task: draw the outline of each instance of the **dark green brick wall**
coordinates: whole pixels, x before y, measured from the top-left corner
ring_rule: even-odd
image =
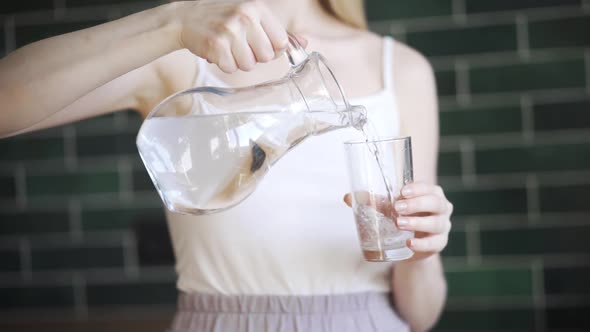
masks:
[[[449,288],[448,304],[435,331],[589,331],[590,265],[590,203],[590,16],[580,0],[426,0],[404,1],[366,0],[369,21],[379,31],[390,31],[389,24],[401,32],[399,37],[428,56],[434,67],[440,100],[441,152],[439,156],[439,177],[455,207],[454,224],[447,247],[443,253]],[[0,312],[57,310],[67,319],[92,322],[92,310],[118,310],[128,308],[174,308],[176,294],[172,252],[161,205],[137,154],[134,139],[142,120],[132,111],[125,111],[0,141]],[[105,22],[118,13],[128,13],[155,5],[156,1],[126,0],[67,0],[61,1],[7,2],[0,7],[0,14],[15,14],[14,26],[0,23],[0,53],[39,39]]]
[[[449,302],[435,331],[584,331],[590,329],[588,315],[590,256],[590,243],[585,240],[590,234],[590,71],[590,15],[583,0],[537,0],[391,1],[367,0],[367,13],[376,31],[393,31],[408,44],[424,53],[431,61],[435,71],[441,108],[440,116],[441,150],[438,167],[440,179],[455,207],[454,224],[447,249],[443,253],[449,286]]]

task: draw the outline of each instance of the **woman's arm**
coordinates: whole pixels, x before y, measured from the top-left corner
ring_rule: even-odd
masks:
[[[446,210],[446,200],[440,188],[436,187],[436,168],[438,149],[438,112],[435,81],[431,66],[422,55],[402,44],[396,44],[394,73],[403,134],[412,137],[415,183],[422,183],[413,187],[414,193],[405,197],[408,205],[406,212],[425,211],[419,207],[412,203],[420,203],[419,199],[432,198]],[[446,300],[446,283],[440,258],[438,253],[446,244],[450,222],[446,212],[450,215],[450,211],[421,218],[425,213],[414,214],[420,217],[409,217],[410,224],[407,229],[417,230],[416,226],[421,223],[426,227],[441,227],[440,231],[433,236],[426,228],[422,238],[410,246],[415,252],[415,258],[397,263],[394,268],[392,284],[395,304],[400,314],[409,324],[413,331],[422,331],[430,329],[437,321]],[[428,193],[432,195],[411,200],[412,196],[417,197],[423,193]]]
[[[160,61],[160,66],[154,61],[177,50],[185,49],[218,65],[223,71],[230,72],[238,69],[249,70],[257,62],[269,61],[288,44],[286,32],[270,12],[260,1],[230,2],[219,3],[204,0],[179,2],[164,5],[97,26],[39,41],[16,50],[0,61],[0,98],[2,105],[0,112],[0,137],[12,135],[63,123],[111,111],[117,108],[140,107],[145,103],[141,98],[146,95],[165,95],[163,91],[176,83],[177,78],[162,74],[168,69],[166,64],[178,69],[170,59]]]
[[[179,48],[178,33],[178,25],[172,20],[174,7],[165,5],[101,25],[39,41],[16,50],[0,61],[0,99],[2,103],[0,114],[0,136],[6,136],[25,131],[34,125],[38,129],[39,123],[76,102],[80,98],[126,74],[134,73],[111,84],[101,96],[107,99],[96,100],[105,106],[116,106],[132,107],[137,106],[137,101],[133,100],[135,88],[142,83],[142,78],[150,76],[150,69],[141,67]],[[71,111],[61,116],[60,121],[52,120],[51,126],[81,118],[80,113]],[[95,114],[84,114],[90,116],[114,110],[89,105]]]

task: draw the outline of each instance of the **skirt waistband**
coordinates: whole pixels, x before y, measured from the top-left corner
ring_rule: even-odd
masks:
[[[362,292],[364,293],[357,293],[330,295],[291,296],[241,295],[195,294],[180,293],[178,303],[178,310],[183,311],[222,313],[266,313],[314,314],[348,312],[372,310],[392,307],[391,293]]]

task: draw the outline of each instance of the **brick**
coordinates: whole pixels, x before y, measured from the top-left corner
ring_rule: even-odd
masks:
[[[35,249],[32,250],[32,266],[33,270],[77,269],[100,268],[122,267],[124,263],[123,252],[123,247],[101,247],[97,248],[77,247],[67,247],[69,248]]]
[[[504,108],[497,108],[475,109],[460,110],[444,112],[439,113],[441,134],[442,136],[465,135],[473,135],[497,133],[517,132],[522,130],[522,117],[520,109],[516,107],[508,107]]]
[[[30,138],[13,138],[2,140],[0,140],[0,151],[3,151],[0,155],[0,161],[36,160],[58,158],[64,158],[64,146],[62,137],[38,138],[28,137]]]
[[[533,310],[525,309],[498,309],[476,310],[465,308],[465,310],[456,310],[446,309],[443,314],[439,322],[436,326],[436,331],[530,331],[534,331],[534,314]]]
[[[438,93],[439,96],[448,96],[456,94],[456,76],[454,70],[447,70],[443,71],[436,71],[435,74],[436,81]]]
[[[132,134],[105,135],[103,136],[79,136],[77,139],[77,154],[81,157],[86,157],[120,154],[130,154],[137,153],[137,150],[135,142],[136,134]]]
[[[10,176],[0,176],[0,198],[5,199],[14,199],[16,195],[16,186],[14,177]]]
[[[453,176],[460,175],[462,170],[461,165],[461,154],[457,152],[443,152],[439,154],[438,165],[438,174],[442,176]]]
[[[521,64],[497,67],[472,68],[470,72],[471,92],[476,93],[483,93],[506,92],[529,91],[551,89],[585,87],[584,63],[583,59],[573,59],[573,60],[525,64]]]
[[[22,287],[0,288],[0,297],[3,301],[0,301],[0,310],[30,309],[35,308],[73,308],[74,304],[74,295],[73,288],[69,286],[43,287],[34,287]]]
[[[577,226],[567,227],[562,227],[537,228],[537,229],[528,228],[505,230],[496,230],[482,231],[480,239],[481,247],[481,253],[484,255],[518,255],[583,253],[590,253],[590,245],[585,241],[579,240],[590,237],[590,226]]]
[[[546,294],[590,294],[590,283],[588,282],[590,279],[590,267],[586,266],[581,267],[553,268],[545,268],[544,273],[544,282]]]
[[[566,170],[581,170],[590,169],[590,143],[580,144],[540,146],[484,150],[476,151],[476,171],[483,174],[513,172],[536,172]]]
[[[529,44],[531,48],[573,47],[577,47],[590,45],[590,16],[584,16],[580,17],[576,17],[562,18],[545,21],[534,21],[529,24]]]
[[[155,218],[147,219],[134,225],[133,229],[137,242],[137,249],[140,266],[159,266],[166,265],[170,266],[174,265],[174,253],[173,253],[171,240],[165,219]]]
[[[166,283],[148,283],[126,284],[96,285],[89,285],[87,288],[87,298],[89,306],[123,306],[146,305],[161,305],[163,304],[172,305],[176,304],[177,292],[174,282]]]
[[[467,297],[490,296],[532,296],[532,287],[531,282],[532,278],[530,269],[505,269],[501,270],[485,269],[475,269],[473,270],[446,272],[449,292],[449,297]]]
[[[410,2],[371,0],[367,0],[365,3],[366,12],[369,20],[377,20],[400,19],[437,16],[446,16],[452,14],[452,0],[418,0]]]
[[[574,129],[590,128],[590,100],[584,100],[582,101],[573,101],[569,102],[534,105],[534,125],[536,131]]]
[[[470,0],[466,0],[466,9],[468,13],[477,12],[488,12],[497,11],[516,10],[563,6],[580,6],[583,0],[517,0],[519,1],[511,0],[496,0],[492,1]]]
[[[86,22],[66,22],[51,24],[27,26],[16,26],[15,31],[16,36],[15,37],[16,46],[20,47],[36,41],[54,36],[88,28],[105,22],[106,21],[98,21]]]
[[[53,9],[53,5],[54,1],[52,0],[37,0],[33,2],[29,1],[4,1],[0,7],[0,14],[7,14],[21,12],[30,11],[49,10]]]
[[[464,28],[459,28],[431,31],[407,32],[405,41],[409,44],[428,56],[444,56],[470,54],[490,52],[515,51],[517,48],[517,36],[515,24],[507,24],[503,25],[497,25],[480,27]]]
[[[156,190],[152,181],[148,174],[147,170],[143,169],[139,170],[137,170],[133,172],[133,187],[134,191],[143,191]]]
[[[583,185],[574,185],[550,187],[542,187],[540,190],[540,203],[542,212],[575,212],[590,211],[590,204],[588,204],[588,197],[590,197],[590,185],[587,184]]]
[[[159,208],[148,208],[144,209],[132,208],[123,208],[111,210],[98,210],[82,211],[82,222],[84,230],[103,230],[124,229],[128,229],[132,227],[137,223],[147,220],[157,219],[165,223],[165,217],[163,209],[158,207]]]
[[[526,191],[523,189],[503,189],[501,190],[484,190],[462,191],[449,191],[446,193],[448,198],[454,205],[454,216],[459,216],[485,214],[497,214],[526,213]]]
[[[30,211],[20,212],[12,212],[0,211],[0,235],[14,235],[39,234],[57,232],[65,232],[69,231],[69,217],[67,212],[34,212]]]
[[[560,308],[553,308],[547,309],[545,314],[547,326],[552,331],[590,331],[590,315],[587,314],[590,312],[590,307],[587,303],[570,307]]]
[[[27,193],[32,196],[41,195],[71,195],[93,193],[117,192],[119,188],[119,183],[118,174],[113,171],[103,171],[101,172],[93,172],[75,173],[60,175],[45,175],[31,176],[27,177]]]
[[[89,131],[98,131],[113,132],[115,129],[115,119],[114,121],[115,113],[110,113],[112,114],[108,114],[79,121],[72,125],[76,128],[76,132],[83,134]]]
[[[132,110],[128,110],[127,113],[127,128],[130,129],[136,129],[137,132],[143,123],[143,119],[141,115],[137,112]]]
[[[452,230],[449,234],[449,239],[447,245],[442,253],[443,257],[456,256],[466,256],[466,234],[464,231],[460,231]]]
[[[0,272],[19,271],[21,266],[20,255],[18,249],[2,249],[0,252]]]

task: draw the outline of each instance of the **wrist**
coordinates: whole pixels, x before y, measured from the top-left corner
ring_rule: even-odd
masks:
[[[156,7],[159,29],[172,48],[173,51],[183,49],[185,48],[182,41],[182,11],[186,4],[186,2],[173,2]]]
[[[414,260],[411,259],[398,262],[396,265],[396,268],[411,269],[415,269],[420,270],[425,269],[429,269],[434,266],[441,266],[440,258],[440,254],[434,254],[430,256],[422,259]]]

